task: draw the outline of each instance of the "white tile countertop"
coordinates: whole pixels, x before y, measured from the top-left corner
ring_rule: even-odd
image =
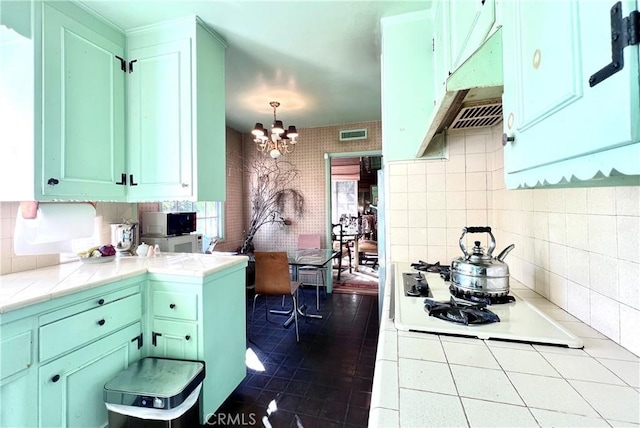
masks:
[[[640,426],[640,358],[532,291],[527,289],[515,290],[519,298],[524,298],[583,340],[584,348],[580,349],[450,336],[397,330],[390,316],[391,287],[388,280],[380,328],[368,427],[579,427],[623,427]],[[395,275],[410,270],[408,263],[395,266]]]
[[[164,253],[156,257],[117,257],[111,262],[94,264],[75,262],[62,264],[50,267],[0,276],[0,314],[6,312],[112,282],[140,275],[147,272],[152,273],[196,277],[204,277],[237,264],[247,263],[247,256],[188,253]]]

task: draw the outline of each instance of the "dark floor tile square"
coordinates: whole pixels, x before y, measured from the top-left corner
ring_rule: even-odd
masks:
[[[274,376],[281,378],[287,379],[288,380],[293,377],[297,368],[292,366],[280,365],[276,371],[275,370]]]
[[[291,380],[287,386],[286,391],[287,392],[293,394],[301,395],[305,395],[308,388],[309,388],[310,384],[311,383],[307,382],[296,380]]]
[[[254,374],[251,378],[247,383],[247,385],[254,388],[261,389],[265,387],[271,379],[271,377],[266,375],[258,374]]]
[[[372,379],[373,377],[374,371],[374,367],[372,366],[365,366],[359,365],[357,368],[356,373],[356,377],[359,377]]]
[[[348,401],[336,400],[329,399],[325,401],[323,407],[320,413],[320,418],[328,419],[333,421],[344,422],[346,418],[346,413],[348,409]]]
[[[271,379],[264,388],[266,390],[281,392],[285,391],[287,386],[289,382],[289,379],[285,379],[274,377],[271,378]]]
[[[349,401],[349,405],[362,408],[369,409],[370,405],[371,397],[371,392],[356,391],[352,391],[351,397]]]
[[[317,374],[317,373],[311,370],[306,369],[302,368],[298,368],[300,369],[297,369],[294,375],[294,379],[302,381],[309,382],[313,381]]]
[[[357,407],[349,406],[347,413],[346,423],[357,426],[366,426],[368,422],[369,409],[361,408]]]
[[[313,416],[317,416],[322,409],[323,405],[323,400],[321,399],[305,396],[300,401],[297,408],[297,412],[300,413]]]
[[[294,412],[297,408],[300,402],[303,397],[298,395],[293,394],[285,393],[278,398],[276,402],[278,409],[282,409]]]

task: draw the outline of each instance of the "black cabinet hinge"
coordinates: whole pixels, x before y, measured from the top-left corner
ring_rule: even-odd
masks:
[[[133,71],[133,64],[138,61],[137,60],[133,60],[129,62],[129,73],[132,73]]]
[[[127,64],[125,59],[119,56],[115,55],[115,59],[116,58],[121,61],[120,62],[121,71],[126,72],[127,70],[126,64]]]
[[[137,341],[137,349],[141,349],[143,345],[143,333],[140,333],[140,334],[132,339],[131,342]]]
[[[153,346],[157,346],[157,337],[162,336],[162,333],[152,332],[152,344]]]
[[[611,40],[612,58],[611,63],[601,69],[589,78],[589,85],[592,87],[605,80],[614,74],[623,69],[624,63],[623,49],[628,46],[636,45],[640,43],[640,12],[636,10],[631,12],[628,17],[622,18],[622,7],[621,2],[617,2],[611,9]]]
[[[127,178],[126,173],[121,173],[121,180],[119,182],[115,182],[115,184],[120,185],[127,185]]]

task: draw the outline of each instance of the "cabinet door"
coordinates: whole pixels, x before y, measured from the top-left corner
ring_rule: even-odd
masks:
[[[125,200],[125,187],[116,184],[124,171],[124,73],[116,56],[124,57],[124,41],[119,44],[58,11],[46,3],[43,7],[43,93],[42,182],[42,195],[98,200]]]
[[[608,177],[614,169],[623,174],[640,174],[640,145],[632,143],[640,141],[640,99],[638,59],[638,45],[624,48],[624,68],[592,88],[589,84],[590,76],[611,62],[611,31],[610,14],[614,1],[573,0],[560,2],[537,2],[515,1],[506,2],[504,9],[504,86],[503,107],[505,114],[504,131],[515,140],[505,147],[505,179],[508,189],[524,185],[553,184],[576,177],[581,180],[591,179],[599,172]],[[637,1],[622,1],[623,16],[628,16],[631,10],[637,9]],[[554,31],[539,31],[543,27]]]
[[[39,426],[48,427],[107,427],[107,412],[103,398],[103,390],[104,384],[141,357],[137,338],[141,333],[140,322],[130,326],[74,352],[41,366],[39,370]]]
[[[35,426],[37,422],[37,413],[36,402],[32,399],[37,393],[37,372],[34,366],[33,339],[33,332],[27,323],[20,322],[1,326],[0,331],[0,427],[22,427]]]
[[[383,156],[386,161],[414,159],[427,131],[429,120],[434,108],[433,62],[431,13],[427,11],[391,17],[382,19],[382,90]]]
[[[146,47],[131,49],[128,56],[133,69],[129,76],[128,96],[129,104],[128,147],[128,172],[133,181],[128,183],[129,201],[155,200],[170,198],[189,198],[192,194],[192,158],[191,40],[187,38]]]
[[[153,319],[151,353],[152,356],[198,360],[198,339],[197,335],[198,331],[196,323],[181,322]]]
[[[449,51],[450,55],[450,71],[456,70],[479,46],[485,40],[495,21],[495,5],[494,0],[457,1],[451,0],[446,3],[449,8],[448,14],[449,22],[450,47]]]

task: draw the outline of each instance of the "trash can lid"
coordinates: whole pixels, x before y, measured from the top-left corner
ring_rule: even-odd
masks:
[[[169,409],[179,406],[203,380],[205,376],[204,363],[199,361],[190,361],[169,359],[153,357],[148,357],[140,360],[130,366],[104,385],[104,403],[119,404],[142,407],[151,407],[161,409]]]

